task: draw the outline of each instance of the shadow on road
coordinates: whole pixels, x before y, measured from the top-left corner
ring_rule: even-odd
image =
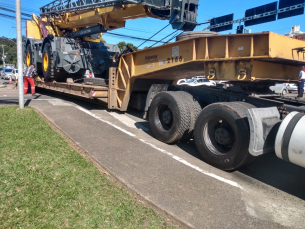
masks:
[[[262,182],[280,190],[302,199],[305,200],[305,182],[303,182],[305,175],[305,169],[301,167],[287,162],[278,158],[277,158],[275,154],[270,153],[256,158],[254,162],[238,170],[240,172],[246,175]]]

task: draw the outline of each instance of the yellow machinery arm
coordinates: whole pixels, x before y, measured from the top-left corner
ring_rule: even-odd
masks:
[[[104,32],[108,30],[112,30],[124,27],[127,20],[131,20],[148,17],[156,18],[162,20],[169,19],[174,29],[178,29],[186,31],[190,31],[194,29],[197,24],[196,21],[197,14],[198,0],[180,0],[161,1],[153,5],[151,1],[143,0],[128,1],[126,0],[119,1],[115,0],[87,0],[83,1],[79,0],[57,0],[45,6],[40,8],[40,18],[33,14],[33,20],[27,22],[27,36],[37,39],[41,39],[49,34],[53,34],[55,36],[63,36],[68,37],[77,31],[93,26],[100,25],[102,26],[99,32]]]
[[[167,19],[158,17],[152,13],[149,8],[141,5],[130,4],[132,5],[115,6],[103,8],[98,8],[93,10],[78,12],[80,13],[66,13],[62,16],[58,18],[52,19],[53,25],[61,30],[64,29],[77,29],[98,24],[102,24],[106,30],[111,30],[123,27],[125,26],[125,22],[128,20],[143,18],[148,17],[152,17],[160,19]]]

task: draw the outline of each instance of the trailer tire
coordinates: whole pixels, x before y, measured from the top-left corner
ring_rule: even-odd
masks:
[[[25,63],[27,67],[28,67],[33,64],[33,60],[32,51],[31,44],[28,44],[26,48]]]
[[[159,92],[153,99],[149,109],[149,119],[150,127],[155,137],[159,140],[165,143],[172,144],[180,140],[188,131],[190,127],[191,119],[191,113],[186,101],[182,96],[177,93],[173,92]]]
[[[50,44],[51,43],[46,43],[43,50],[42,59],[43,63],[42,64],[42,69],[43,73],[44,81],[47,82],[51,80],[64,80],[66,77],[66,73],[62,70],[57,70],[54,66],[53,56],[52,52],[52,48]]]
[[[190,140],[193,136],[194,135],[194,131],[195,123],[202,109],[202,108],[198,101],[189,93],[184,91],[178,91],[175,93],[177,93],[183,97],[188,105],[191,112],[191,121],[190,126],[188,131],[181,139],[181,141],[186,141]]]
[[[203,159],[208,163],[222,170],[234,170],[250,162],[254,158],[248,151],[250,139],[250,130],[248,121],[246,115],[246,111],[250,108],[251,104],[244,104],[240,102],[218,103],[212,104],[203,109],[198,118],[195,125],[194,137],[197,148]]]

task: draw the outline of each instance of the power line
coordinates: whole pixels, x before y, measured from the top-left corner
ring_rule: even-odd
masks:
[[[154,46],[155,44],[160,43],[165,43],[167,42],[162,42],[162,40],[163,40],[177,32],[179,30],[175,30],[175,31],[163,38],[155,43],[148,48],[150,48]]]
[[[185,32],[182,32],[177,35],[177,33],[172,36],[166,43],[165,41],[165,44],[169,43],[169,42],[181,34]]]
[[[108,35],[113,35],[123,37],[134,39],[141,40],[145,40],[145,41],[148,39],[136,37],[132,36],[124,35],[111,32],[106,32],[105,35],[110,34]],[[151,40],[147,40],[150,41],[155,42],[159,43],[158,42],[164,43],[166,42]]]
[[[38,6],[34,8],[35,7],[27,7],[27,6],[29,6],[24,3],[22,3],[23,7],[22,6],[23,11],[32,12],[38,12],[39,14],[39,8]],[[11,4],[7,2],[4,2],[0,1],[1,2],[1,6],[4,7],[10,8],[11,9],[15,9],[15,4]],[[33,6],[33,4],[29,4],[32,6]],[[23,5],[26,5],[26,7],[25,6]]]
[[[0,7],[0,9],[6,11],[14,13],[16,12],[13,10],[2,7]],[[31,15],[30,14],[22,13],[21,14],[21,15],[29,17],[31,17]]]
[[[142,45],[148,41],[153,41],[151,40],[150,39],[159,33],[170,25],[169,23],[168,25],[167,25],[153,35],[149,38],[147,39],[136,48],[138,48]]]
[[[14,19],[15,19],[15,17],[10,15],[0,13],[0,16],[9,18]],[[20,18],[23,20],[28,20],[30,19]]]

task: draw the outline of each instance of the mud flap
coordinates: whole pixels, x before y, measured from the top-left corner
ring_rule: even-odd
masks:
[[[280,116],[277,107],[270,107],[268,108],[254,108],[248,109],[247,113],[247,117],[249,122],[250,130],[250,136],[249,153],[254,156],[258,156],[266,153],[275,152],[274,145],[275,140],[278,129],[281,123]]]
[[[146,102],[143,118],[146,119],[147,117],[147,113],[151,103],[156,94],[160,92],[167,91],[168,87],[168,84],[153,84],[150,88],[147,94],[146,101]]]

